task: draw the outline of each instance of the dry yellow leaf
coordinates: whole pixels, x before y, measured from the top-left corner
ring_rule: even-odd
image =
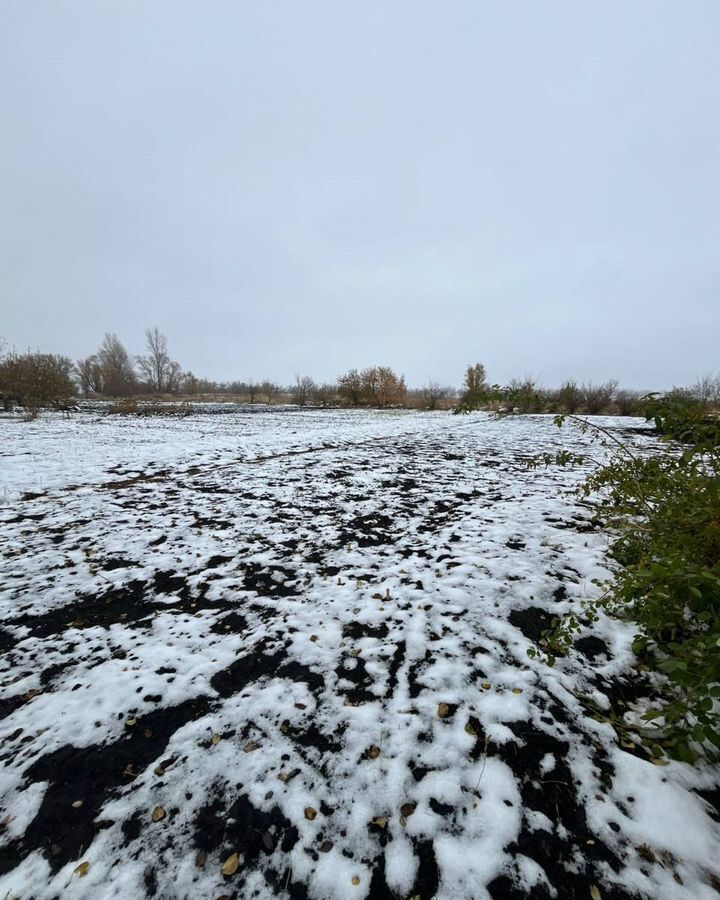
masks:
[[[378,827],[383,829],[387,827],[388,821],[387,816],[381,816],[373,818],[372,823]]]
[[[77,866],[74,870],[74,874],[80,877],[84,877],[87,873],[91,864],[87,860]]]
[[[484,690],[490,690],[491,688],[491,684],[488,682],[483,682],[481,686]]]
[[[440,703],[438,707],[438,715],[440,718],[444,718],[448,716],[450,711],[449,705],[446,703]]]
[[[249,753],[254,751],[260,748],[260,744],[255,741],[249,741],[243,748],[244,752]]]
[[[311,806],[307,806],[304,811],[305,818],[311,821],[315,819],[317,815],[317,810]]]
[[[523,689],[518,687],[514,688],[513,688],[512,692],[515,694],[521,694],[523,691]]]
[[[153,821],[157,822],[165,818],[166,814],[166,810],[160,806],[156,806],[152,811],[151,816]]]
[[[220,743],[222,739],[221,735],[217,733],[214,733],[211,738],[211,744],[216,745]]]
[[[360,877],[356,875],[354,875],[351,880],[353,885],[359,885],[361,881]]]
[[[239,859],[237,851],[229,856],[221,866],[221,871],[224,876],[232,876],[238,871],[239,865]]]
[[[600,891],[596,884],[590,885],[590,895],[593,900],[602,900],[602,896]]]
[[[376,759],[381,753],[380,748],[374,745],[369,748],[368,752],[368,756],[373,759]]]
[[[72,807],[77,809],[83,806],[83,800],[77,800],[72,802]]]

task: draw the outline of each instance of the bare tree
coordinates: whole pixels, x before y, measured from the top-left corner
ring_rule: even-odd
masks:
[[[257,396],[259,395],[260,389],[260,385],[251,378],[247,384],[247,393],[250,399],[250,403],[254,404]]]
[[[191,372],[186,372],[181,375],[179,388],[183,394],[194,395],[198,393],[200,388],[200,380]]]
[[[314,380],[309,375],[296,375],[295,383],[291,390],[296,403],[301,406],[307,405],[312,393],[316,387]]]
[[[312,399],[314,403],[323,407],[327,407],[332,405],[337,395],[337,389],[335,384],[328,383],[316,384],[312,393]]]
[[[262,393],[265,397],[268,404],[273,402],[280,392],[280,386],[269,380],[264,380],[260,387]]]
[[[137,384],[137,378],[129,354],[117,336],[118,335],[107,333],[97,353],[97,360],[102,372],[103,393],[112,396],[123,396],[134,392]]]
[[[103,371],[96,355],[93,355],[84,359],[78,360],[75,366],[75,371],[79,381],[81,392],[86,396],[93,394],[103,394]]]
[[[696,384],[692,387],[692,392],[696,399],[704,403],[714,405],[720,404],[720,374],[714,376],[707,374],[697,379]]]
[[[430,380],[421,390],[421,400],[424,407],[430,410],[435,410],[440,402],[449,396],[448,389],[436,381]]]
[[[363,378],[360,372],[356,369],[351,369],[347,374],[338,377],[337,392],[341,399],[355,408],[360,405],[364,397],[364,387]]]
[[[628,390],[618,390],[615,395],[615,403],[618,409],[619,414],[623,416],[631,416],[637,414],[638,410],[639,400],[640,395],[636,392]]]
[[[152,391],[162,394],[177,390],[181,369],[178,363],[171,360],[168,351],[168,344],[167,337],[156,326],[145,331],[146,343],[146,355],[137,356],[137,364],[141,375]]]

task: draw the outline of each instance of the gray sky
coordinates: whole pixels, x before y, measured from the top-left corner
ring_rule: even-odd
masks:
[[[105,331],[116,331],[132,352],[141,352],[145,327],[158,324],[168,335],[172,352],[186,368],[217,379],[271,377],[288,383],[298,371],[329,380],[353,365],[390,364],[417,385],[431,377],[459,385],[465,364],[483,360],[493,382],[531,373],[550,386],[571,375],[580,380],[615,377],[631,388],[665,387],[720,368],[720,7],[718,0],[563,2],[421,2],[328,2],[0,0],[0,332],[14,345],[84,357],[95,350]]]

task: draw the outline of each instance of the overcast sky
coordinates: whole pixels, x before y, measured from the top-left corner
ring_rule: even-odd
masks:
[[[29,347],[81,357],[94,351],[106,331],[116,332],[134,354],[142,350],[144,328],[157,324],[169,336],[171,351],[186,369],[217,379],[267,377],[289,383],[298,372],[329,380],[353,365],[390,364],[417,385],[431,378],[459,385],[466,363],[482,360],[492,382],[530,373],[550,386],[571,375],[579,380],[616,378],[630,388],[668,387],[720,369],[720,2],[716,0],[561,2],[339,0],[270,2],[0,0],[0,333],[20,351]]]

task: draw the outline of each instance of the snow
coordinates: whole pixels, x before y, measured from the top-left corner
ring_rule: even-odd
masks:
[[[0,822],[0,897],[124,898],[199,896],[349,898],[397,896],[430,898],[587,897],[592,884],[611,897],[717,897],[720,826],[711,799],[720,780],[707,766],[653,765],[642,751],[622,748],[612,727],[592,717],[592,706],[637,716],[648,702],[631,669],[631,628],[602,618],[590,631],[602,649],[592,658],[578,649],[551,669],[526,653],[553,616],[579,607],[609,572],[605,536],[587,526],[588,512],[570,493],[583,471],[526,467],[530,454],[588,447],[589,437],[555,428],[550,417],[455,417],[442,413],[291,410],[199,411],[186,419],[103,416],[97,411],[0,423],[0,617],[0,761]],[[643,452],[653,452],[653,438],[622,430],[637,420],[602,419]],[[219,867],[235,851],[241,860],[237,875],[223,876]]]

